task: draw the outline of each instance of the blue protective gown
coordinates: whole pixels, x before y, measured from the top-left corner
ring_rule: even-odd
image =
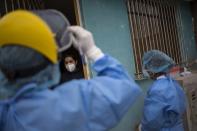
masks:
[[[180,86],[176,81],[169,77],[165,77],[155,81],[148,91],[147,96],[145,100],[143,117],[142,122],[142,131],[183,131],[182,116],[186,109],[186,98],[184,92]]]
[[[126,72],[118,62],[114,59],[108,56],[104,56],[104,57],[94,63],[93,68],[97,72],[99,77],[89,80],[77,80],[66,83],[61,85],[53,90],[49,90],[48,88],[43,88],[38,90],[36,83],[31,83],[26,85],[11,98],[7,100],[0,101],[0,131],[104,131],[109,129],[113,127],[118,123],[121,118],[128,110],[140,94],[141,90],[135,82],[130,78]]]

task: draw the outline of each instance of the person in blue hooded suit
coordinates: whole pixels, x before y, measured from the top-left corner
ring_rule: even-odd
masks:
[[[158,50],[152,50],[147,52],[146,52],[143,57],[143,71],[144,75],[149,77],[153,79],[155,81],[154,82],[148,90],[147,95],[145,99],[143,117],[141,123],[141,130],[144,131],[182,131],[184,130],[182,120],[183,115],[186,110],[186,98],[184,92],[182,88],[177,82],[177,81],[172,78],[167,74],[174,65],[174,61],[168,56],[164,53]]]
[[[46,12],[47,19],[52,17],[51,21],[46,24],[40,16],[46,13],[33,13],[26,11],[15,11],[6,15],[0,19],[0,105],[0,131],[106,131],[114,127],[137,99],[141,92],[140,88],[128,74],[127,72],[119,62],[110,56],[103,53],[95,44],[91,33],[88,31],[78,26],[69,26],[64,30],[59,31],[55,32],[55,28],[50,27],[49,25],[54,22],[56,26],[60,26],[58,16],[62,16],[62,14],[55,16],[58,18],[52,18],[53,15],[59,13],[52,11]],[[59,64],[57,55],[68,47],[65,42],[70,40],[65,39],[71,37],[75,47],[89,59],[92,63],[92,67],[97,73],[97,77],[87,80],[75,80],[58,85],[60,78]],[[53,90],[49,89],[53,86]]]

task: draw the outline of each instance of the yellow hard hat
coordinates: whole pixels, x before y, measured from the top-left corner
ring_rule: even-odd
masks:
[[[57,49],[58,51],[57,45],[52,32],[45,22],[42,19],[30,12],[21,10],[18,10],[13,12],[9,13],[0,19],[0,48],[1,46],[10,45],[19,45],[27,47],[33,49],[37,51],[47,58],[53,63],[57,63],[58,59],[57,58]]]

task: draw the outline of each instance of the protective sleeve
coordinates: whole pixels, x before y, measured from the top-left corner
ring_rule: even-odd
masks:
[[[65,84],[63,88],[58,88],[59,92],[61,89],[61,94],[67,97],[66,94],[69,94],[69,100],[76,99],[72,102],[72,106],[76,106],[74,105],[77,104],[75,112],[77,109],[87,121],[88,128],[94,130],[98,129],[99,130],[106,130],[112,127],[119,122],[119,121],[132,105],[136,100],[141,93],[141,89],[139,87],[129,75],[119,62],[111,57],[107,55],[96,61],[93,65],[93,69],[98,73],[96,77],[89,80],[84,80],[72,81],[66,84]],[[73,88],[68,88],[71,87]]]
[[[143,116],[141,124],[142,124],[142,131],[158,131],[162,129],[160,128],[168,128],[174,126],[175,124],[179,119],[178,115],[179,115],[176,108],[173,107],[175,107],[177,103],[172,104],[172,100],[173,102],[175,98],[170,94],[173,94],[171,90],[171,92],[162,90],[155,90],[149,92],[145,100]],[[161,87],[162,88],[161,82],[159,87],[159,84],[157,88],[157,89]],[[164,95],[165,93],[165,97]],[[177,100],[176,102],[178,102]]]
[[[151,93],[153,94],[147,94],[149,95],[145,98],[144,109],[143,116],[141,124],[142,124],[142,131],[160,131],[158,130],[162,128],[161,127],[164,121],[163,110],[165,106],[165,104],[162,99],[162,98],[157,95],[156,93]]]

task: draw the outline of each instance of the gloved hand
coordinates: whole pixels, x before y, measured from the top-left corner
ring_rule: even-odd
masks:
[[[69,28],[68,26],[68,31],[72,33],[74,37],[73,41],[74,47],[78,49],[81,53],[85,54],[89,59],[95,61],[99,59],[105,55],[102,52],[95,44],[92,34],[88,31],[79,26],[70,26]]]
[[[142,125],[140,123],[138,126],[138,131],[141,131],[142,129]]]

